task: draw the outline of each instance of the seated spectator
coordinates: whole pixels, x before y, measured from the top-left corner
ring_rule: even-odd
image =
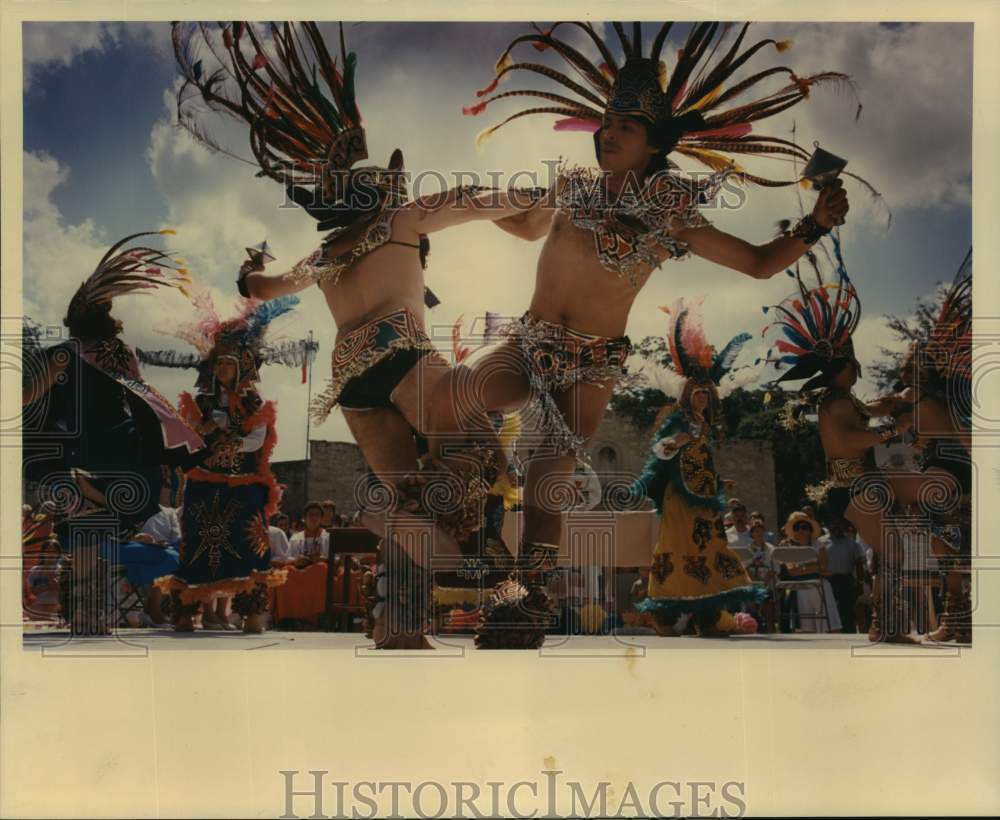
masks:
[[[271,522],[272,525],[278,527],[285,534],[286,538],[290,538],[292,531],[290,518],[287,514],[279,512],[274,515]]]
[[[303,531],[294,533],[289,541],[285,565],[290,567],[286,583],[271,590],[272,616],[279,629],[299,629],[316,628],[325,610],[326,601],[327,561],[329,557],[330,539],[329,532],[322,527],[323,507],[319,502],[309,502],[303,512],[305,523]]]
[[[318,502],[309,502],[303,511],[304,519],[304,529],[300,532],[295,532],[289,540],[288,558],[296,567],[301,568],[316,561],[325,560],[329,557],[329,534],[323,525],[324,508]]]
[[[277,566],[286,563],[289,559],[289,540],[285,531],[278,522],[283,519],[287,523],[287,516],[276,515],[272,517],[271,524],[268,529],[268,536],[269,546],[271,553],[271,564]]]
[[[325,499],[321,504],[322,517],[321,521],[321,525],[325,530],[336,526],[337,506],[334,501],[330,499]]]
[[[750,514],[751,527],[754,521],[759,521],[765,526],[765,533],[764,540],[768,543],[773,545],[778,543],[778,539],[776,534],[768,529],[766,519],[762,512],[758,511],[752,511]]]
[[[865,555],[857,541],[847,533],[846,522],[842,518],[829,521],[829,535],[818,538],[817,545],[826,552],[828,569],[830,573],[829,580],[835,595],[841,620],[845,631],[851,633],[856,633],[855,613],[856,603],[864,577],[864,568]]]
[[[129,583],[138,588],[149,586],[150,590],[145,600],[139,622],[141,626],[150,627],[167,625],[168,621],[161,609],[162,591],[152,583],[158,577],[171,574],[180,563],[179,548],[182,536],[178,511],[173,508],[161,505],[159,511],[149,518],[131,542],[119,546],[119,559],[124,567]]]
[[[30,620],[60,621],[60,580],[62,553],[58,539],[51,537],[44,541],[36,563],[27,573],[25,609]]]
[[[784,529],[789,546],[811,547],[817,555],[815,559],[793,564],[782,564],[778,570],[781,577],[791,580],[804,580],[822,578],[822,588],[830,624],[829,632],[842,632],[842,625],[836,600],[829,582],[824,576],[829,574],[826,568],[826,551],[821,547],[817,549],[814,545],[820,534],[820,525],[803,511],[791,513]],[[827,625],[819,616],[823,603],[816,588],[796,589],[795,594],[799,618],[799,632],[827,632]]]
[[[755,583],[764,585],[770,590],[775,573],[772,557],[774,545],[767,540],[767,534],[763,519],[751,517],[749,530],[751,541],[748,547],[752,552],[750,560],[746,565],[747,572]],[[762,626],[762,631],[777,632],[777,622],[774,598],[770,596],[760,605],[749,605],[744,609],[754,616]]]

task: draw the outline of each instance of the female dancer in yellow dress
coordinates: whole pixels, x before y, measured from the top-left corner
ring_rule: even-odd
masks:
[[[690,613],[700,636],[708,636],[743,631],[753,625],[745,616],[734,618],[725,610],[762,599],[762,590],[755,587],[738,557],[729,549],[722,517],[725,506],[724,481],[715,470],[712,440],[721,427],[720,380],[729,388],[739,383],[735,374],[727,375],[740,349],[751,337],[745,333],[733,338],[718,356],[704,338],[700,317],[680,301],[670,313],[672,322],[668,340],[674,373],[681,378],[679,409],[668,416],[656,433],[652,453],[637,483],[637,489],[652,500],[662,520],[650,572],[647,597],[636,604],[638,611],[651,614],[658,632],[669,635],[679,616]]]

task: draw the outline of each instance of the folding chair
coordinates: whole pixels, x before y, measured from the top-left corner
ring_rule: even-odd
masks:
[[[820,604],[820,613],[803,614],[799,609],[798,618],[803,619],[825,620],[828,632],[832,630],[823,583],[823,578],[817,574],[816,578],[784,579],[775,576],[772,586],[775,601],[779,601],[778,592],[785,590],[797,591],[811,588],[816,590],[819,596]],[[807,546],[777,546],[772,553],[772,561],[775,566],[795,564],[818,563],[818,552],[815,548]]]
[[[144,611],[144,600],[141,588],[132,584],[127,577],[125,564],[116,564],[111,567],[110,578],[112,603],[115,611],[115,622],[120,627],[131,627],[127,616],[132,613],[139,613]]]

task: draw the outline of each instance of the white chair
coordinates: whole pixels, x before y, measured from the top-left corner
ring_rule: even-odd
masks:
[[[822,576],[804,579],[781,579],[776,573],[773,584],[774,598],[778,601],[778,592],[784,590],[796,590],[816,589],[820,602],[820,609],[819,613],[804,614],[800,611],[797,617],[826,621],[828,632],[832,630]],[[776,568],[781,565],[818,563],[818,552],[814,547],[806,546],[778,546],[773,549],[771,560]]]

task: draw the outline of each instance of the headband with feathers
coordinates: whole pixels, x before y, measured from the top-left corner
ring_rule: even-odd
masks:
[[[927,348],[935,363],[935,367],[939,374],[947,378],[958,378],[967,380],[971,378],[972,342],[972,269],[970,249],[943,300],[938,316],[926,342]]]
[[[751,338],[750,333],[741,333],[731,339],[719,354],[707,341],[702,322],[702,298],[690,304],[680,299],[671,307],[659,307],[669,318],[667,341],[670,359],[665,367],[644,365],[640,370],[667,395],[678,397],[682,395],[685,383],[689,381],[696,384],[713,385],[719,397],[723,398],[735,389],[751,382],[757,377],[753,368],[743,367],[733,370],[734,363],[744,346]]]

